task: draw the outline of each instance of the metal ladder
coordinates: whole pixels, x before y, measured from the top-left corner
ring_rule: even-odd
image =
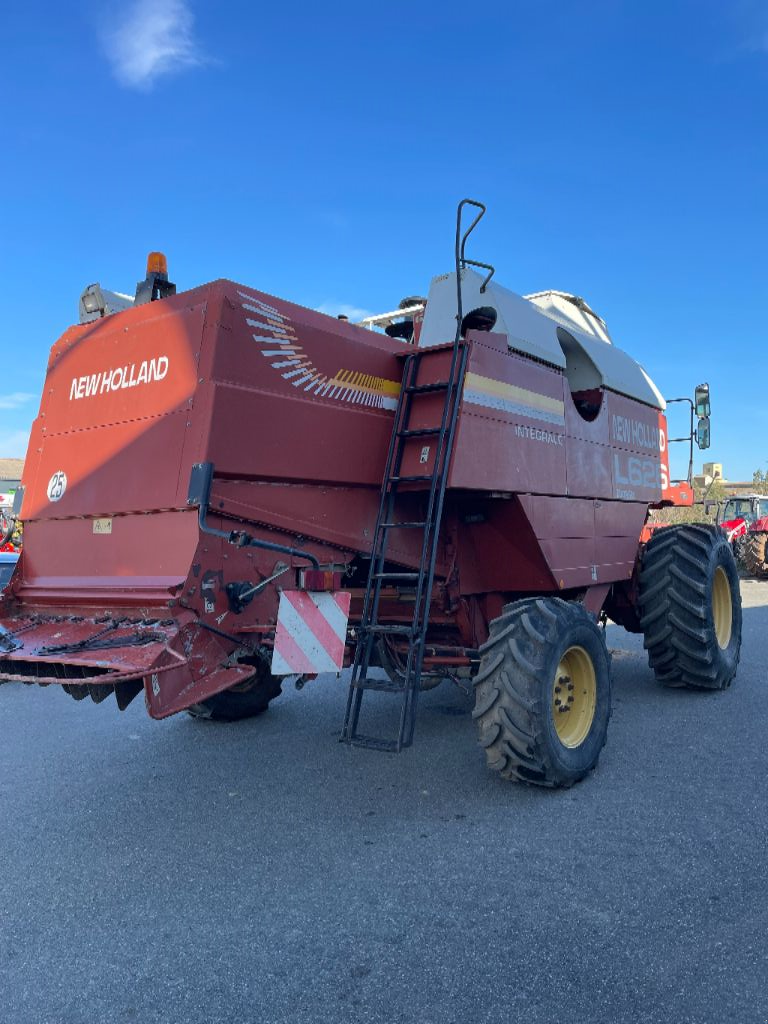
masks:
[[[463,254],[467,238],[485,212],[485,206],[473,200],[465,199],[458,206],[455,250],[457,274],[457,326],[447,379],[419,385],[419,369],[424,358],[435,350],[427,348],[407,357],[388,453],[372,549],[370,566],[341,740],[354,745],[395,752],[411,745],[414,736],[417,704],[428,625],[444,500],[466,367],[468,348],[462,336],[461,268],[469,264],[490,269],[484,288],[493,272],[491,266],[466,259]],[[358,728],[363,696],[366,691],[383,691],[400,695],[399,726],[394,740],[360,734]],[[402,680],[384,680],[368,676],[373,654],[378,643],[389,636],[408,640],[408,652]],[[386,565],[387,547],[391,531],[421,530],[422,540],[419,566],[417,571],[390,571]],[[382,590],[391,584],[414,593],[414,608],[410,625],[382,623],[378,618]],[[402,485],[428,484],[427,510],[424,519],[396,522],[397,498]],[[403,460],[409,443],[414,438],[434,438],[436,447],[431,473],[402,475]],[[439,425],[412,428],[411,423],[422,397],[443,392],[444,400]],[[480,211],[465,233],[461,236],[461,218],[464,205],[477,206]]]

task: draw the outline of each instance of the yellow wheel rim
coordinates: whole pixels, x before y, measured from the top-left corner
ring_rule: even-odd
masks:
[[[721,649],[727,648],[731,640],[732,634],[732,595],[729,581],[725,571],[722,567],[718,566],[715,571],[712,589],[712,606],[714,627],[717,641]]]
[[[558,664],[553,683],[551,708],[554,725],[560,742],[567,748],[576,748],[584,742],[591,728],[594,719],[597,701],[597,683],[593,661],[583,647],[574,646],[567,649]]]

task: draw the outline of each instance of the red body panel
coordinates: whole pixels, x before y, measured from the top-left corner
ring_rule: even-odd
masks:
[[[720,522],[720,526],[726,534],[728,541],[731,542],[745,535],[748,529],[748,524],[746,519],[741,517],[732,520]]]

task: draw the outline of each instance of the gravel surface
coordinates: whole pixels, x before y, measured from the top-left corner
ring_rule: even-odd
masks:
[[[593,1024],[764,1024],[768,1018],[768,756],[768,584],[745,581],[743,662],[731,691],[709,694],[660,689],[651,678],[639,639],[608,627],[614,654],[614,708],[607,745],[595,774],[569,791],[547,792],[504,783],[488,773],[475,738],[468,697],[448,683],[422,697],[415,747],[397,756],[347,748],[337,743],[346,695],[344,680],[324,676],[299,693],[289,688],[262,718],[229,726],[181,717],[153,723],[138,700],[122,715],[113,703],[76,703],[55,687],[0,686],[0,1016],[2,1024],[326,1022]],[[384,713],[393,708],[386,695],[372,694]]]

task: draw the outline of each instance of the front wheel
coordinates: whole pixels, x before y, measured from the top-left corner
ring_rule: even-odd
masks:
[[[485,749],[488,766],[506,779],[550,787],[568,787],[594,769],[606,740],[611,708],[610,658],[601,631],[582,606],[555,598],[521,600],[505,607],[503,614],[490,625],[490,637],[481,649],[481,666],[475,681],[476,702],[473,716],[478,723],[480,744]]]
[[[742,612],[738,573],[730,545],[719,527],[701,524],[668,526],[654,534],[644,549],[639,576],[640,621],[651,668],[662,685],[714,690],[727,689],[735,675],[740,657],[742,622]]]

